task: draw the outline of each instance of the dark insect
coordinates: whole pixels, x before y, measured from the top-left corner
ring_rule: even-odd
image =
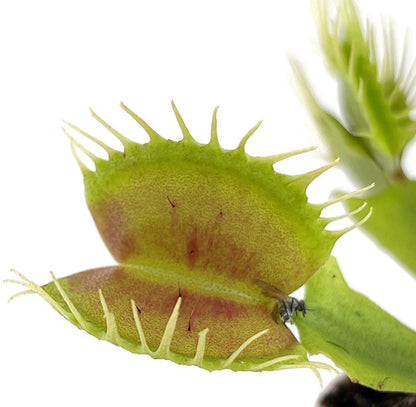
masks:
[[[292,323],[292,316],[298,312],[302,312],[302,315],[305,316],[307,310],[305,302],[303,300],[299,300],[294,297],[291,297],[281,291],[277,288],[267,283],[260,280],[256,280],[255,283],[261,288],[264,295],[268,297],[273,298],[278,300],[275,305],[273,309],[272,314],[273,320],[278,324],[281,320],[284,323],[288,322]]]

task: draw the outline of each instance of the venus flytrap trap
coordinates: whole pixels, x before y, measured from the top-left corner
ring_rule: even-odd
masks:
[[[397,44],[392,23],[384,24],[381,31],[381,40],[377,41],[378,31],[372,23],[363,24],[352,0],[340,0],[334,3],[324,0],[315,0],[313,3],[321,46],[329,68],[337,80],[340,105],[342,115],[338,118],[318,101],[299,63],[292,59],[292,63],[304,101],[333,157],[341,157],[342,168],[360,185],[375,181],[375,188],[367,194],[366,201],[374,210],[374,214],[363,227],[380,244],[412,272],[416,274],[416,257],[414,253],[414,238],[416,231],[416,218],[414,210],[416,203],[416,182],[407,178],[402,167],[403,153],[416,132],[416,123],[412,116],[416,102],[416,61],[409,62],[410,40],[408,32],[402,44]],[[361,206],[364,200],[356,199],[346,203],[350,210]]]
[[[355,211],[361,214],[360,222],[342,230],[326,230],[329,224],[340,219],[320,217],[323,209],[340,201],[349,199],[370,188],[366,188],[322,204],[312,204],[307,201],[306,188],[315,178],[335,165],[337,161],[307,173],[294,176],[277,173],[272,166],[275,162],[311,151],[307,149],[259,158],[246,155],[245,145],[260,124],[253,126],[235,150],[224,150],[219,143],[217,133],[217,108],[212,116],[211,139],[208,144],[200,144],[192,137],[176,107],[172,106],[183,135],[182,141],[175,142],[162,137],[123,103],[122,109],[147,132],[150,142],[143,144],[135,143],[121,134],[92,111],[93,117],[123,143],[123,151],[114,150],[100,140],[71,124],[67,125],[72,150],[83,174],[87,203],[102,238],[118,264],[85,271],[62,278],[52,277],[52,282],[41,287],[17,272],[18,280],[10,280],[43,297],[52,307],[73,324],[100,339],[104,339],[135,353],[141,353],[187,365],[195,365],[210,370],[223,369],[261,371],[287,368],[310,367],[316,374],[318,368],[331,368],[326,364],[309,361],[304,347],[273,311],[279,300],[265,294],[258,282],[274,287],[286,296],[301,286],[325,264],[337,239],[369,218],[371,211],[365,204]],[[108,159],[99,158],[71,136],[73,130],[107,151]],[[92,159],[96,170],[89,169],[80,157],[80,151]]]

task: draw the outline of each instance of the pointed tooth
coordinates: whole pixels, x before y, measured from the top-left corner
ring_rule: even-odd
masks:
[[[84,176],[88,174],[88,173],[92,173],[95,171],[90,170],[83,162],[79,156],[74,144],[73,145],[72,140],[70,145],[72,153],[78,164]]]
[[[107,144],[93,136],[79,128],[71,123],[64,121],[65,125],[66,124],[74,130],[86,138],[90,140],[96,144],[104,149],[109,155],[116,150],[113,149],[107,145]]]
[[[368,212],[366,216],[359,221],[349,227],[336,231],[329,231],[329,232],[335,239],[336,240],[338,239],[345,234],[355,229],[360,227],[363,224],[371,217],[373,209],[370,207]]]
[[[252,127],[242,139],[239,144],[236,150],[242,153],[245,153],[245,146],[247,142],[255,132],[260,126],[262,123],[262,121],[259,121],[256,125]]]
[[[28,294],[32,294],[35,292],[30,289],[23,291],[17,293],[13,295],[8,299],[8,303],[15,299],[15,298]],[[15,283],[19,284],[19,282],[12,280],[4,280],[4,282]]]
[[[67,132],[65,128],[62,128],[63,132],[64,132],[71,142],[71,147],[73,154],[74,152],[75,157],[80,165],[81,166],[80,162],[80,158],[78,154],[76,153],[75,148],[76,147],[80,150],[94,162],[95,165],[98,161],[103,161],[103,159],[97,156],[91,152],[85,147],[77,141]],[[87,168],[84,163],[83,167]]]
[[[289,151],[289,152],[279,154],[263,157],[255,157],[260,161],[269,162],[270,164],[274,164],[276,163],[295,156],[309,152],[316,150],[317,148],[316,146],[312,146],[307,148]]]
[[[13,280],[7,280],[10,282],[18,284],[28,288],[30,292],[35,293],[39,295],[59,313],[63,316],[70,321],[73,321],[73,317],[71,313],[67,311],[58,303],[41,287],[35,283],[30,280],[22,274],[16,270],[12,268],[11,272],[17,275],[23,281]]]
[[[132,298],[131,301],[131,305],[136,328],[139,336],[141,348],[142,348],[142,352],[145,353],[152,355],[153,354],[151,350],[149,349],[142,326],[135,302]]]
[[[309,172],[297,175],[291,176],[290,177],[291,179],[290,184],[295,183],[299,184],[303,186],[305,190],[310,184],[313,181],[317,178],[322,174],[335,166],[339,163],[339,157],[332,162],[324,166],[318,168]]]
[[[360,189],[347,194],[345,194],[335,199],[326,202],[322,204],[317,205],[323,209],[339,202],[341,202],[356,196],[373,188],[375,184],[373,183],[369,185]]]
[[[277,364],[282,364],[282,362],[294,360],[300,358],[300,355],[285,355],[287,356],[278,357],[259,364],[255,366],[254,371],[260,371]]]
[[[214,110],[212,118],[211,129],[211,135],[210,144],[220,147],[219,140],[218,142],[217,123],[217,114],[219,107],[218,105]]]
[[[269,328],[259,332],[252,336],[243,343],[237,350],[233,352],[229,358],[225,361],[222,367],[224,369],[229,368],[237,357],[241,354],[241,352],[254,341],[256,340],[260,337],[269,332]]]
[[[94,119],[95,119],[102,125],[118,139],[122,144],[125,149],[128,144],[132,142],[131,141],[116,130],[105,121],[99,116],[90,108],[90,111]]]
[[[106,340],[116,344],[120,344],[120,335],[117,326],[114,314],[110,312],[108,306],[101,289],[99,289],[99,296],[101,304],[104,314],[104,318],[106,322],[107,327],[105,337]]]
[[[362,205],[354,210],[344,214],[338,216],[330,217],[326,217],[320,218],[321,220],[325,222],[326,225],[336,221],[348,218],[360,212],[367,206],[367,202],[364,202]]]
[[[202,367],[202,365],[204,357],[206,344],[206,337],[209,331],[209,328],[205,328],[205,329],[199,332],[198,337],[197,349],[196,350],[195,355],[191,363],[193,365],[199,366]]]
[[[120,107],[126,112],[144,129],[150,138],[151,141],[162,140],[164,140],[162,136],[161,136],[152,128],[141,118],[129,108],[122,102],[121,101]]]
[[[85,154],[93,161],[94,165],[96,164],[96,160],[100,160],[102,159],[96,156],[92,153],[88,151],[85,147],[80,144],[67,132],[65,128],[62,128],[62,130],[66,136],[67,136],[70,141],[70,143],[71,151],[79,166],[84,176],[86,174],[94,172],[94,171],[87,167],[83,161],[82,160],[78,153],[77,148],[83,152]]]
[[[171,342],[176,328],[176,324],[179,316],[179,312],[182,300],[182,297],[178,296],[176,303],[169,319],[167,323],[160,343],[158,348],[154,354],[158,357],[165,357],[169,354]]]
[[[82,316],[68,296],[67,294],[62,287],[60,283],[56,278],[53,272],[51,272],[52,279],[58,291],[62,297],[75,319],[79,324],[81,328],[88,332],[90,332],[89,328],[89,324]]]
[[[176,106],[174,102],[173,101],[171,102],[172,108],[173,110],[177,120],[182,132],[184,141],[195,141],[189,131],[185,123]]]

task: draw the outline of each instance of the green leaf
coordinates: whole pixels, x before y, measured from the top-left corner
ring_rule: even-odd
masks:
[[[349,377],[364,385],[375,389],[389,391],[416,392],[416,333],[402,324],[364,296],[350,289],[344,280],[335,259],[331,257],[325,265],[310,280],[306,285],[306,291],[305,302],[310,310],[305,318],[294,317],[299,330],[302,344],[311,354],[321,353],[332,359],[337,366],[345,370]]]
[[[416,276],[416,255],[415,248],[416,226],[416,181],[403,180],[399,182],[379,193],[366,198],[366,202],[373,208],[373,213],[371,217],[362,227],[370,236],[397,260],[405,266]],[[363,204],[363,200],[355,198],[348,201],[346,205],[351,211]]]

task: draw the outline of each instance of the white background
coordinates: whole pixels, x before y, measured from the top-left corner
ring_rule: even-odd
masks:
[[[208,141],[212,109],[219,104],[219,134],[223,147],[234,148],[242,136],[260,119],[264,119],[263,125],[247,146],[248,153],[263,155],[319,144],[315,131],[295,94],[287,56],[288,51],[302,59],[322,98],[335,106],[334,84],[326,75],[320,59],[309,2],[305,0],[279,1],[183,1],[17,1],[3,1],[0,6],[0,130],[1,134],[0,265],[1,280],[11,277],[10,268],[16,268],[38,283],[48,282],[50,269],[59,277],[82,270],[114,263],[100,239],[84,201],[82,175],[69,149],[69,142],[60,129],[63,118],[99,135],[103,132],[89,116],[88,105],[129,137],[144,141],[143,133],[117,105],[122,100],[166,137],[179,140],[180,134],[169,102],[174,99],[193,135],[200,141]],[[209,372],[132,354],[76,329],[36,296],[24,296],[7,305],[7,299],[20,288],[0,283],[0,404],[6,406],[137,406],[166,405],[177,406],[273,405],[312,406],[321,389],[312,372],[299,370],[261,373]],[[351,286],[368,296],[411,327],[415,328],[415,281],[360,233],[355,231],[339,240],[334,251]],[[380,1],[360,0],[360,8],[369,16],[391,15],[400,25],[401,30],[414,24],[413,1]],[[310,199],[314,202],[326,200],[333,188],[354,189],[337,170],[332,170],[309,188]],[[323,147],[316,153],[292,160],[281,168],[292,173],[312,169],[325,162]],[[324,373],[325,384],[334,377]]]

